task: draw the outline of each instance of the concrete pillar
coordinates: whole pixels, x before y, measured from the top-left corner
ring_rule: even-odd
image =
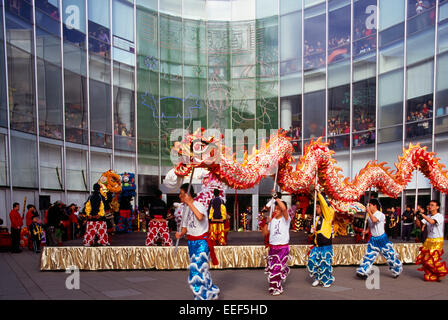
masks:
[[[253,196],[252,194],[252,230],[256,231],[258,228],[258,222],[259,204],[258,206],[259,200],[259,196],[258,194],[254,194]]]

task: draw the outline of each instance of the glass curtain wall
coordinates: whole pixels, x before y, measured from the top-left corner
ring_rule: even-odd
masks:
[[[63,24],[64,82],[65,116],[65,137],[67,142],[86,145],[88,144],[88,117],[87,84],[86,47],[86,12],[84,0],[62,0]]]
[[[370,160],[375,159],[376,123],[376,79],[377,57],[376,53],[377,45],[377,0],[358,0],[353,2],[353,23],[352,27],[353,45],[352,72],[353,70],[352,105],[353,110],[352,117],[352,164],[351,179],[363,169]]]
[[[304,103],[303,107],[304,129],[303,131],[305,143],[311,138],[315,138],[326,135],[326,40],[327,21],[326,12],[326,1],[305,1],[304,16],[304,56],[303,60],[304,76]]]
[[[8,127],[7,118],[7,99],[6,76],[5,53],[4,46],[4,37],[3,20],[4,22],[3,15],[3,2],[0,2],[0,127]]]
[[[292,143],[296,154],[302,153],[302,132],[303,128],[302,123],[302,33],[302,1],[297,1],[289,0],[280,2],[280,100],[280,110],[281,114],[280,127],[289,131],[288,134],[292,139]]]
[[[98,0],[96,1],[88,1],[88,42],[89,48],[89,91],[90,113],[90,144],[97,147],[112,148],[112,124],[111,91],[111,54],[110,11],[110,4],[109,0]]]
[[[334,150],[349,150],[350,146],[350,74],[351,74],[350,63],[351,23],[351,5],[349,0],[334,0],[329,2],[328,31],[328,119],[327,128],[329,147]],[[348,153],[344,159],[344,163],[349,161]]]
[[[159,85],[159,79],[158,74],[160,65],[159,58],[158,41],[159,37],[158,8],[157,1],[148,2],[146,1],[137,1],[137,55],[137,110],[138,116],[137,120],[138,132],[138,169],[139,175],[155,176],[159,177],[160,129]],[[144,192],[144,190],[139,184],[139,191]]]
[[[426,138],[430,140],[432,134],[433,114],[434,61],[435,19],[436,13],[435,0],[426,1],[425,5],[420,6],[413,1],[408,0],[407,25],[407,73],[406,82],[407,86],[406,121],[405,135],[406,141],[414,141]]]

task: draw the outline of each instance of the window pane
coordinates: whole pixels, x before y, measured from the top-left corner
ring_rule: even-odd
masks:
[[[375,143],[374,131],[376,124],[376,78],[371,78],[366,80],[354,83],[353,86],[353,146],[356,147]]]
[[[134,15],[133,6],[123,1],[117,0],[113,0],[113,29],[114,35],[132,42],[134,42]]]
[[[62,166],[61,147],[51,145],[43,143],[40,143],[40,178],[41,188],[48,189],[62,190],[64,185],[63,178],[62,170]]]
[[[328,134],[330,145],[329,147],[335,150],[345,149],[349,148],[350,142],[350,95],[350,85],[344,85],[342,86],[336,87],[329,89],[328,94]]]
[[[112,144],[111,136],[112,132],[111,99],[110,85],[106,83],[90,80],[90,116],[91,138],[91,145],[102,147],[110,148]]]
[[[135,114],[134,105],[134,96],[133,91],[128,90],[123,88],[114,87],[114,127],[115,145],[115,149],[131,151],[135,151],[135,144],[134,123],[135,119],[134,112]]]
[[[7,46],[8,56],[8,72],[10,95],[10,113],[11,129],[13,129],[26,132],[35,133],[35,99],[34,76],[34,68],[32,56],[29,54],[8,44]]]
[[[63,117],[62,112],[62,85],[61,69],[58,67],[42,59],[38,59],[37,78],[38,76],[38,96],[39,118],[39,130],[40,135],[61,140],[63,136],[62,129],[62,121]]]
[[[1,45],[0,54],[0,126],[7,127],[7,99],[6,78],[6,72],[5,59],[4,50],[2,50],[4,47],[3,13],[2,7],[0,5],[0,47]]]
[[[353,36],[353,52],[354,56],[365,54],[370,52],[375,51],[376,47],[377,16],[376,15],[377,11],[376,0],[359,0],[354,2],[354,13]]]
[[[11,155],[12,159],[11,164],[13,185],[14,187],[37,188],[37,150],[35,137],[18,133],[11,132]]]
[[[35,6],[36,24],[43,29],[57,36],[60,36],[60,29],[59,8],[59,1],[55,0],[50,1],[46,0],[35,0]]]
[[[319,5],[305,10],[305,15],[304,34],[305,38],[304,45],[304,67],[305,71],[311,70],[317,68],[321,68],[325,66],[325,56],[326,28],[326,24],[325,5]]]
[[[379,94],[378,92],[379,100],[379,125],[381,128],[402,123],[403,119],[403,70],[398,70],[387,74],[379,76]]]
[[[87,121],[88,113],[87,104],[87,85],[86,78],[65,70],[64,80],[65,82],[65,111],[66,141],[76,143],[87,145],[88,144],[87,135],[88,130]],[[66,180],[70,182],[70,179]]]
[[[66,148],[66,174],[67,184],[66,186],[68,190],[79,191],[84,191],[89,189],[87,186],[87,151],[72,149]]]
[[[317,92],[305,94],[304,99],[304,123],[308,124],[304,128],[304,139],[312,138],[316,138],[321,136],[325,136],[325,113],[326,115],[325,107],[325,91],[319,91]]]
[[[330,64],[339,61],[349,59],[350,55],[351,19],[351,10],[350,1],[342,0],[334,0],[329,3],[330,7],[329,18],[328,53],[328,63]]]
[[[384,30],[394,25],[404,21],[405,15],[405,0],[399,0],[389,1],[379,1],[380,8],[379,6],[380,27],[379,25],[380,30]]]
[[[442,55],[439,55],[437,63],[438,72],[437,73],[437,93],[436,118],[436,124],[435,133],[441,133],[448,132],[448,54],[446,53]]]

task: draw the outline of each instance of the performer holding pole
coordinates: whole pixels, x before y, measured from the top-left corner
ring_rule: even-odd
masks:
[[[212,281],[209,269],[209,265],[210,257],[214,266],[218,264],[215,254],[213,243],[209,241],[208,234],[209,225],[208,223],[207,208],[199,202],[194,200],[194,191],[189,183],[181,185],[179,197],[181,201],[186,207],[182,216],[181,231],[176,233],[176,238],[179,239],[187,234],[189,255],[190,260],[188,281],[193,292],[195,300],[217,300],[220,290]]]
[[[192,183],[194,172],[195,168],[193,167],[190,178],[189,185],[187,192],[187,194],[190,194]],[[178,249],[179,241],[180,238],[177,238],[174,252],[174,256],[176,257]],[[182,216],[182,220],[186,209],[187,209],[187,207],[184,203],[183,207]],[[182,221],[181,220],[181,222],[182,225]],[[178,231],[179,233],[179,230]]]
[[[424,271],[424,280],[431,282],[439,282],[448,274],[448,270],[445,261],[442,261],[442,255],[444,254],[443,245],[444,240],[443,235],[444,217],[440,212],[439,214],[440,204],[438,200],[430,200],[429,207],[430,215],[420,214],[422,221],[421,223],[419,219],[416,220],[419,228],[422,222],[426,226],[428,231],[428,235],[422,247],[419,248],[420,252],[415,263],[419,265],[423,266],[417,270]]]
[[[368,216],[369,216],[367,212],[366,211],[364,223],[364,227],[362,237],[363,241],[365,238],[365,237],[367,226]],[[371,187],[369,190],[367,203],[369,203],[371,198]]]
[[[394,251],[392,243],[388,239],[387,235],[384,228],[385,222],[385,215],[380,211],[381,207],[380,202],[376,199],[370,199],[367,208],[369,228],[372,235],[368,243],[366,254],[364,256],[363,261],[356,271],[357,276],[361,278],[366,279],[370,273],[372,265],[380,252],[385,258],[395,279],[402,273],[403,268],[402,264],[398,258],[398,254]]]
[[[317,219],[313,225],[311,232],[314,236],[314,244],[309,253],[307,268],[311,277],[315,279],[311,286],[315,287],[322,283],[324,288],[330,287],[334,281],[333,270],[332,266],[333,260],[332,235],[332,225],[335,213],[333,208],[329,207],[326,201],[322,195],[318,193],[319,202],[316,206]]]
[[[274,189],[273,198],[275,202],[271,207],[275,207],[273,216],[269,217],[267,224],[263,225],[262,233],[265,237],[269,236],[269,250],[265,272],[268,276],[270,294],[275,295],[279,295],[283,292],[282,281],[285,281],[290,271],[287,262],[289,258],[289,230],[291,219],[287,211],[287,206],[285,202],[280,199]]]

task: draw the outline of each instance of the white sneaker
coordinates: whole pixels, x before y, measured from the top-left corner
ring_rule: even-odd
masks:
[[[272,294],[273,296],[277,296],[281,294],[281,292],[279,291],[274,291]]]
[[[312,284],[313,288],[314,287],[318,286],[320,282],[318,281],[320,280],[315,280]]]
[[[323,285],[324,288],[328,288],[331,287],[332,284],[331,283],[329,284]]]

